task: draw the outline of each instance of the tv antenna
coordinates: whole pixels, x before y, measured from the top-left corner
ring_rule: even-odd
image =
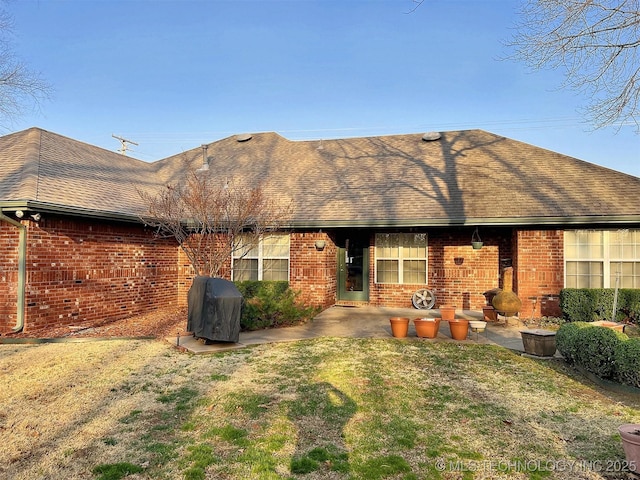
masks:
[[[138,143],[132,141],[116,135],[112,134],[112,137],[120,141],[121,143],[121,148],[117,151],[121,154],[126,156],[126,153],[128,149],[129,144],[133,145],[138,146]]]

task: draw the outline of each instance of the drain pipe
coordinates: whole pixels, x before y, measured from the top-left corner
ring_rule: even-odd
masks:
[[[0,210],[0,220],[3,220],[19,229],[19,241],[18,264],[18,275],[17,298],[17,319],[15,327],[11,330],[15,333],[18,333],[22,331],[24,327],[24,314],[26,275],[26,226],[19,222],[7,216],[2,212]]]

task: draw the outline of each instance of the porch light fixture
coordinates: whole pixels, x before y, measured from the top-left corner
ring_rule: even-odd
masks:
[[[41,214],[39,213],[34,213],[36,214],[32,214],[31,217],[35,222],[39,222],[41,219]]]
[[[25,213],[21,210],[16,210],[15,215],[18,219],[23,218],[24,214]]]
[[[326,244],[325,240],[320,239],[315,241],[315,248],[320,251],[323,251],[326,245]]]
[[[471,243],[472,247],[474,250],[478,250],[482,248],[483,244],[479,235],[478,228],[476,227],[472,235]]]

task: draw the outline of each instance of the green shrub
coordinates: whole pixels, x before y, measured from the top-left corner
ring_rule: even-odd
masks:
[[[593,289],[563,289],[560,293],[560,305],[564,318],[571,322],[589,322],[594,321],[595,317],[596,302],[594,298],[595,296]]]
[[[615,289],[609,289],[563,289],[560,293],[560,306],[563,313],[563,318],[571,322],[579,321],[590,322],[595,320],[620,321],[628,321],[640,325],[640,289],[618,289],[617,303],[615,297]],[[613,318],[613,307],[616,301],[616,311],[615,318]]]
[[[640,388],[640,338],[629,338],[619,346],[615,353],[615,363],[617,368],[616,377],[619,382],[625,384]]]
[[[619,299],[619,312],[621,312],[623,317],[622,320],[627,320],[640,326],[640,289],[621,289],[619,292],[620,296],[624,300],[620,302],[620,297]]]
[[[588,371],[603,379],[613,379],[616,375],[616,367],[615,356],[617,351],[628,337],[623,333],[609,328],[597,326],[590,326],[580,330],[578,334],[577,349],[575,353],[575,362],[582,366]]]
[[[241,329],[245,331],[294,325],[306,322],[318,312],[317,308],[307,306],[299,301],[299,293],[290,289],[287,281],[248,281],[246,282],[237,282],[236,286],[242,294],[245,300],[241,321]]]
[[[591,324],[585,322],[573,322],[563,324],[556,333],[556,346],[559,352],[568,363],[573,364],[576,362],[577,352],[581,348],[580,331]]]

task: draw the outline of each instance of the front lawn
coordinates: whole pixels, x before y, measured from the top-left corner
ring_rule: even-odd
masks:
[[[616,428],[622,423],[640,423],[640,397],[605,391],[574,374],[562,361],[529,359],[496,346],[387,339],[324,339],[265,345],[213,356],[196,356],[180,353],[161,341],[108,341],[79,344],[0,345],[0,367],[4,375],[0,398],[0,478],[17,479],[60,478],[70,479],[368,479],[509,478],[623,478],[624,455]]]

